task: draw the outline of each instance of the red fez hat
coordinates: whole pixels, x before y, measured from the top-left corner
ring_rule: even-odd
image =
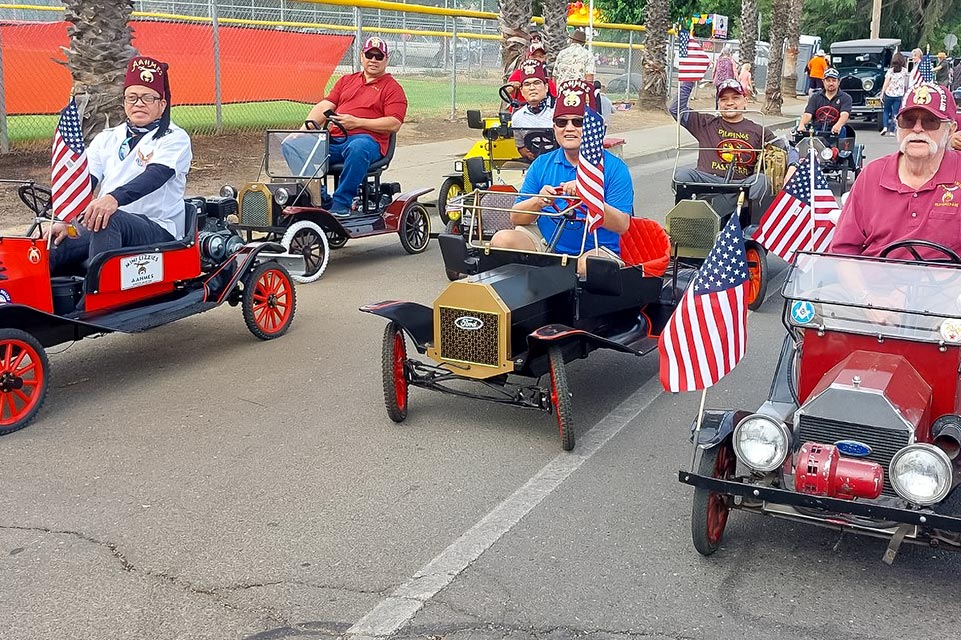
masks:
[[[169,102],[170,94],[167,70],[169,66],[150,57],[138,56],[131,59],[128,64],[124,82],[124,88],[136,85],[146,87],[155,91],[163,98]]]

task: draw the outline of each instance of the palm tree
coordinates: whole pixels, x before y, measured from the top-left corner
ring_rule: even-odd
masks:
[[[549,62],[553,61],[557,53],[567,45],[567,0],[543,0],[542,11],[544,21],[545,43]]]
[[[770,45],[770,55],[767,74],[765,93],[765,105],[762,112],[771,115],[780,115],[783,101],[781,88],[782,82],[781,78],[783,65],[782,49],[786,34],[787,15],[790,0],[773,0],[771,22],[769,34]]]
[[[758,24],[758,11],[757,0],[742,0],[741,22],[740,25],[740,49],[739,53],[740,63],[748,62],[752,64],[751,71],[753,78],[755,71],[754,66],[754,62],[756,55],[756,40]]]
[[[641,54],[643,73],[643,82],[639,97],[639,107],[646,110],[664,110],[667,92],[666,44],[668,37],[670,14],[668,0],[647,0],[645,6],[646,25],[645,38],[645,47]]]
[[[132,45],[132,30],[129,24],[134,0],[64,0],[65,19],[68,23],[69,47],[62,47],[73,82],[73,92],[82,111],[83,134],[87,140],[103,129],[118,123],[124,118],[122,103],[123,80],[128,60],[138,52]]]
[[[787,20],[785,31],[786,43],[782,77],[782,92],[787,95],[794,95],[796,91],[797,79],[797,62],[799,50],[799,42],[801,27],[801,18],[804,0],[789,0]]]
[[[505,82],[511,73],[524,58],[529,39],[528,29],[533,15],[532,0],[499,0],[499,11],[498,22],[502,36],[502,54],[503,76]]]

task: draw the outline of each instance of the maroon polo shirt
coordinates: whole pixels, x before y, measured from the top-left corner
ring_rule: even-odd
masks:
[[[930,240],[961,253],[961,152],[947,150],[939,169],[933,178],[916,190],[902,184],[898,174],[899,152],[882,157],[867,165],[855,183],[840,216],[830,247],[829,252],[856,255],[878,256],[884,247],[896,241],[915,239]]]
[[[361,118],[376,118],[391,116],[403,123],[406,113],[408,104],[405,92],[399,83],[388,72],[367,82],[362,71],[340,77],[326,99],[335,105],[335,111]],[[371,135],[379,144],[382,157],[386,155],[389,142],[389,133],[371,131],[363,129],[353,129],[347,135],[364,134]],[[333,137],[342,136],[338,128],[332,126],[330,130]]]

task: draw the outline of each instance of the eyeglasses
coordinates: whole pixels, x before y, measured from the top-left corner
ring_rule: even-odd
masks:
[[[576,128],[582,128],[584,118],[580,117],[567,118],[559,117],[554,119],[554,123],[555,127],[560,128],[566,128],[568,124],[572,125]]]
[[[921,113],[919,114],[904,114],[898,115],[896,119],[898,127],[904,129],[913,129],[918,121],[920,120],[922,128],[926,131],[934,131],[939,129],[943,123],[950,122],[950,120],[937,119],[934,115],[927,113]]]
[[[543,81],[539,79],[535,79],[533,80],[529,80],[522,83],[522,88],[531,88],[545,85]]]
[[[370,50],[363,53],[365,58],[369,60],[376,60],[381,61],[385,59],[385,55],[382,52],[374,50]]]
[[[147,94],[142,95],[132,94],[125,94],[123,97],[124,102],[129,105],[133,105],[139,102],[143,102],[144,105],[149,106],[163,99],[158,96]]]

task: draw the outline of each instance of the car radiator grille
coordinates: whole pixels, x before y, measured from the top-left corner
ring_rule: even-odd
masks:
[[[675,245],[687,248],[709,250],[713,247],[717,232],[716,225],[713,221],[701,218],[672,217],[670,227],[670,235]]]
[[[480,312],[441,306],[439,310],[440,314],[440,354],[443,359],[493,366],[499,366],[498,348],[499,344],[499,331],[498,324],[499,318],[497,314]],[[478,330],[463,330],[454,323],[457,319],[466,316],[478,319],[484,323]]]
[[[248,191],[243,194],[241,202],[241,223],[247,225],[268,226],[269,222],[268,211],[268,200],[266,194],[259,191]]]
[[[896,452],[909,444],[909,432],[905,430],[880,429],[872,425],[854,424],[802,414],[799,423],[799,443],[812,442],[831,444],[841,440],[853,440],[868,445],[871,449],[871,454],[863,458],[879,464],[884,468],[884,484],[883,495],[896,496],[888,478],[889,463]]]

